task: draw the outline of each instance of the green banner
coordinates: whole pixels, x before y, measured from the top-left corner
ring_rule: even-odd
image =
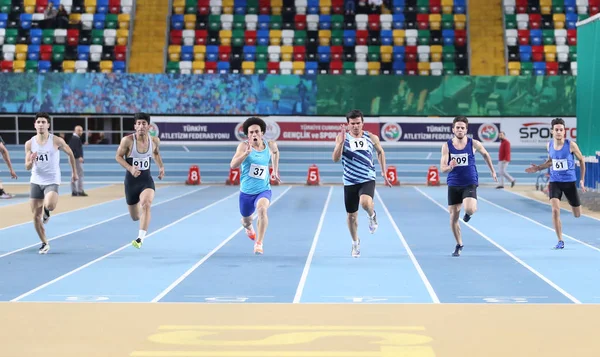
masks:
[[[413,116],[454,116],[458,115],[479,116],[575,116],[576,96],[576,76],[444,76],[349,76],[319,75],[317,79],[317,115],[342,115],[351,109],[358,108],[368,115]]]
[[[577,71],[578,69],[577,88],[579,94],[577,98],[577,142],[584,156],[595,156],[600,144],[600,122],[597,117],[600,113],[598,101],[600,97],[600,66],[598,62],[600,58],[600,22],[596,19],[578,26],[577,34],[578,48]]]

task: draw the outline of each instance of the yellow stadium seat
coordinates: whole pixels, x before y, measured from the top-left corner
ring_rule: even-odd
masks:
[[[13,71],[16,72],[24,72],[26,64],[24,60],[17,60],[13,62]]]
[[[255,68],[255,62],[251,61],[246,61],[242,62],[242,70],[243,74],[245,74],[249,75],[254,74]]]
[[[175,62],[180,60],[181,46],[177,45],[169,45],[168,50],[169,57],[170,61],[171,61]]]
[[[274,46],[279,46],[281,43],[282,31],[280,30],[270,30],[269,34],[270,40],[270,44]]]
[[[184,17],[184,25],[185,29],[194,30],[196,26],[196,15],[194,14],[185,14]]]
[[[441,26],[441,15],[439,14],[431,14],[429,15],[430,29],[433,30],[440,30]]]
[[[113,66],[113,62],[111,61],[101,61],[100,64],[101,72],[104,73],[111,73],[112,71]]]
[[[193,61],[192,64],[192,72],[195,74],[203,74],[205,69],[205,62],[203,61]]]
[[[509,71],[509,75],[514,76],[518,76],[520,75],[521,67],[521,63],[519,62],[509,62],[508,65]]]
[[[565,27],[565,22],[566,18],[565,14],[559,13],[555,14],[553,14],[553,18],[554,26],[555,29],[564,29]]]
[[[204,45],[195,45],[194,48],[194,60],[197,61],[204,61],[205,59],[206,50],[206,46]]]
[[[68,60],[64,60],[62,64],[63,70],[66,73],[71,73],[75,72],[75,61]],[[111,63],[112,65],[112,62]]]
[[[22,44],[17,44],[15,47],[15,58],[18,60],[25,60],[27,56],[28,49],[28,45]]]
[[[464,30],[466,25],[466,15],[464,14],[456,14],[454,15],[455,29],[458,30]]]
[[[303,61],[296,61],[292,63],[293,73],[293,74],[298,75],[303,75],[305,71],[305,62]]]
[[[381,61],[385,63],[387,63],[392,62],[393,48],[392,46],[381,46],[380,49],[381,57]]]
[[[284,61],[292,61],[293,53],[293,46],[282,46],[281,49],[281,60]]]
[[[130,18],[130,14],[119,14],[118,17],[119,28],[123,29],[127,29],[129,28]]]
[[[393,42],[395,46],[404,46],[405,40],[405,30],[396,29],[394,30],[393,31]]]
[[[371,75],[378,75],[380,74],[381,64],[380,62],[368,62],[368,74]]]

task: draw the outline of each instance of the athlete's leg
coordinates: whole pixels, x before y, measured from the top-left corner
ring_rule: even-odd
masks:
[[[375,182],[376,181],[370,181],[359,185],[361,186],[359,190],[360,204],[365,211],[367,212],[369,220],[369,230],[372,235],[377,229],[378,225],[376,217],[376,213],[374,208]]]
[[[47,243],[47,241],[45,233],[45,229],[43,225],[42,214],[43,216],[43,209],[44,199],[30,199],[30,205],[33,217],[33,221],[35,229],[42,243]]]
[[[133,221],[138,221],[140,218],[140,206],[139,202],[133,205],[128,205],[128,209],[130,216]]]
[[[239,208],[241,216],[242,216],[241,221],[242,226],[244,227],[247,235],[251,240],[255,240],[256,236],[256,233],[253,228],[252,223],[252,215],[255,210],[254,202],[255,202],[256,195],[252,195],[240,192],[239,201]]]
[[[140,224],[140,230],[147,233],[148,228],[151,218],[151,206],[154,199],[155,194],[155,190],[151,188],[145,188],[140,195],[140,207],[141,211]]]
[[[257,219],[257,244],[262,244],[268,225],[268,216],[267,211],[270,204],[269,199],[263,197],[258,200],[256,205]]]
[[[372,197],[366,194],[362,194],[360,197],[360,204],[362,208],[366,211],[369,217],[375,216],[374,215],[374,201]]]
[[[457,245],[461,246],[463,245],[460,226],[459,221],[459,217],[462,205],[463,204],[456,204],[448,207],[450,215],[450,221],[451,229],[455,238]]]
[[[52,184],[53,185],[39,186],[43,191],[44,198],[43,207],[43,223],[46,224],[50,218],[50,212],[56,208],[58,201],[58,185]]]
[[[557,246],[556,244],[555,249],[564,249],[564,242],[562,238],[562,224],[560,216],[560,203],[562,198],[563,192],[564,194],[562,183],[558,182],[550,182],[549,185],[549,192],[548,192],[552,209],[552,216],[553,224],[558,241]]]
[[[552,208],[552,215],[553,223],[555,230],[555,232],[560,243],[561,240],[562,242],[562,223],[560,217],[560,199],[556,198],[551,198],[550,200]]]
[[[477,199],[472,197],[465,197],[463,200],[465,215],[472,216],[477,210]]]

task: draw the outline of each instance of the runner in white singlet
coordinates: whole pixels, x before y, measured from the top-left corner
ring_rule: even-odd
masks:
[[[145,113],[137,113],[134,115],[135,123],[135,133],[131,135],[126,136],[122,139],[115,158],[120,165],[127,170],[124,182],[125,196],[131,218],[135,221],[140,220],[138,237],[132,241],[132,245],[137,248],[141,248],[149,226],[151,214],[151,207],[155,193],[155,187],[150,170],[152,157],[159,168],[159,173],[158,178],[162,180],[165,174],[163,162],[159,152],[159,147],[160,141],[158,137],[150,137],[148,133],[150,126],[150,116]]]
[[[49,134],[50,118],[47,113],[37,113],[35,121],[36,135],[26,142],[25,147],[26,154],[25,158],[26,170],[31,171],[30,186],[30,199],[34,225],[42,244],[39,250],[39,254],[45,254],[49,251],[50,247],[46,238],[45,231],[43,224],[47,223],[50,217],[50,212],[54,210],[58,202],[58,188],[61,183],[60,158],[59,150],[64,151],[68,156],[72,172],[72,182],[78,181],[75,164],[75,158],[70,148],[62,138]]]

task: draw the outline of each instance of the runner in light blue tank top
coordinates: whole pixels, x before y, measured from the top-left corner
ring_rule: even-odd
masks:
[[[269,166],[271,157],[268,142],[263,139],[264,145],[264,150],[259,150],[253,148],[248,156],[244,160],[241,165],[240,182],[240,192],[250,195],[256,195],[271,189],[270,183]]]
[[[560,217],[560,202],[564,193],[568,201],[573,213],[574,217],[580,217],[581,213],[581,204],[577,186],[577,178],[575,157],[579,161],[580,171],[580,179],[579,183],[582,191],[586,191],[584,179],[585,179],[585,162],[578,145],[574,142],[566,138],[566,132],[565,121],[561,118],[554,118],[551,123],[553,139],[547,144],[548,156],[546,162],[540,165],[533,165],[526,169],[526,172],[531,173],[537,172],[545,169],[550,168],[549,192],[548,193],[552,208],[552,217],[555,230],[558,241],[554,249],[564,249],[564,241],[562,238],[562,223]]]
[[[232,169],[240,168],[240,186],[239,207],[242,218],[241,222],[249,238],[255,241],[254,254],[264,254],[263,243],[264,237],[268,223],[267,211],[270,204],[272,194],[270,181],[274,180],[280,184],[280,179],[278,174],[279,156],[278,148],[275,142],[269,142],[263,138],[266,128],[266,124],[261,118],[251,117],[244,122],[243,127],[244,133],[249,139],[239,144],[230,165]],[[255,233],[252,223],[252,215],[256,211],[258,216],[257,229]],[[270,176],[269,166],[271,161],[274,175]]]

